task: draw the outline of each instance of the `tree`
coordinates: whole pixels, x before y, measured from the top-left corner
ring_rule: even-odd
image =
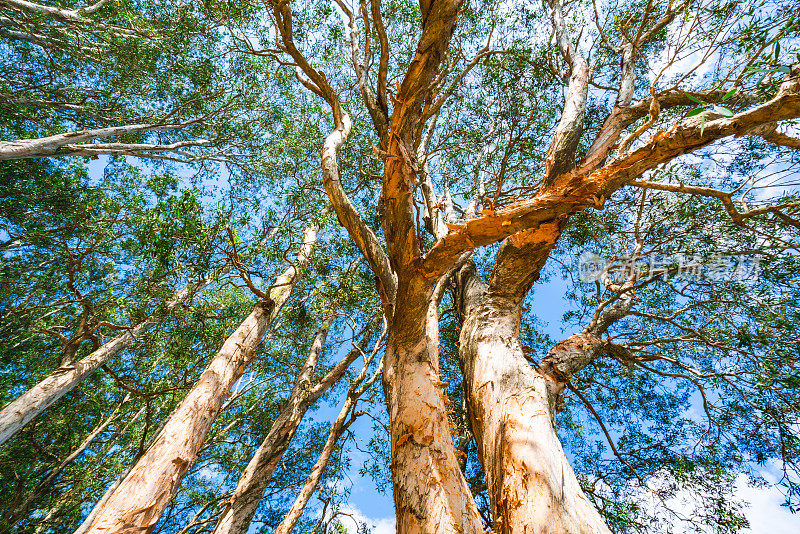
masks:
[[[634,151],[625,151],[634,140],[657,122],[662,110],[694,100],[703,103],[729,94],[706,95],[704,101],[680,91],[682,97],[664,104],[652,88],[649,105],[640,105],[638,113],[629,111],[636,85],[637,48],[646,48],[689,4],[670,5],[660,14],[648,3],[629,35],[624,28],[635,20],[632,15],[620,24],[621,44],[615,46],[604,36],[609,53],[623,54],[617,100],[581,159],[577,157],[589,95],[590,69],[583,54],[570,37],[564,23],[564,7],[556,1],[549,4],[557,47],[567,67],[568,87],[565,104],[552,136],[537,193],[498,207],[490,204],[483,214],[452,225],[423,253],[415,220],[415,189],[421,182],[418,150],[424,138],[427,120],[441,109],[439,88],[444,85],[449,70],[440,71],[462,6],[459,2],[421,4],[422,27],[417,47],[394,94],[392,114],[379,103],[385,101],[386,62],[379,63],[376,88],[367,87],[354,31],[355,10],[338,4],[350,21],[354,69],[364,101],[375,126],[384,167],[379,214],[386,242],[386,253],[343,193],[336,163],[337,152],[350,134],[351,123],[327,77],[312,67],[294,43],[291,8],[285,3],[273,6],[273,15],[284,49],[297,66],[301,83],[330,104],[335,128],[323,144],[322,164],[326,189],[339,218],[372,266],[390,323],[384,379],[392,431],[392,471],[399,532],[434,531],[440,529],[474,532],[482,527],[458,465],[446,422],[445,400],[438,385],[437,334],[428,310],[434,286],[469,249],[505,239],[499,250],[492,283],[480,306],[470,306],[480,317],[473,336],[486,337],[491,332],[486,356],[496,363],[511,350],[506,340],[516,338],[523,298],[554,246],[569,216],[588,207],[602,207],[607,197],[643,174],[685,153],[697,151],[722,138],[749,133],[769,123],[797,117],[797,71],[784,65],[786,79],[770,101],[738,114],[721,107],[723,118],[708,120],[709,109],[699,107],[699,119],[659,132]],[[556,523],[553,515],[540,515],[541,526],[559,524],[560,532],[605,531],[574,478],[567,493],[556,491],[555,477],[544,476],[553,483],[497,482],[491,494],[497,529],[522,532],[538,514],[532,513],[545,497],[561,523]],[[494,447],[480,448],[487,477],[493,464],[498,466],[497,481],[518,470],[531,480],[547,471],[565,473],[565,461],[552,431],[550,442],[540,442],[543,466],[523,468],[527,451],[508,451]],[[486,415],[540,382],[531,406],[548,407],[546,377],[535,373],[515,386],[510,379],[520,371],[518,364],[510,371],[478,369],[511,388],[498,397],[470,398]],[[500,444],[533,441],[539,427],[518,407],[519,425],[506,421],[498,428],[527,427],[527,437],[500,434]],[[623,140],[624,129],[633,124],[619,117],[628,113],[638,118],[649,112],[651,119]],[[383,47],[388,46],[375,13],[372,21]],[[510,183],[497,180],[495,201],[502,199],[502,188]],[[427,215],[435,221],[437,210],[428,196]],[[464,338],[461,347],[475,347],[476,340]],[[480,185],[476,190],[478,204],[485,202]],[[495,426],[490,426],[491,440],[496,438]],[[514,504],[500,504],[501,496]]]
[[[132,23],[123,23],[107,4],[71,9],[15,2],[1,4],[13,17],[3,24],[19,62],[7,92],[65,92],[71,75],[50,64],[41,49],[77,62],[90,57],[91,47],[120,40],[151,57],[205,67],[203,84],[191,68],[157,83],[156,113],[143,98],[125,98],[121,117],[96,119],[75,101],[37,106],[61,120],[53,133],[17,113],[3,125],[13,136],[0,150],[9,159],[105,154],[146,156],[193,146],[172,163],[195,165],[197,182],[219,167],[231,182],[227,212],[213,227],[228,240],[200,251],[195,262],[224,258],[260,300],[280,288],[258,289],[275,257],[241,254],[239,236],[255,244],[279,200],[301,212],[326,200],[357,253],[343,246],[341,232],[329,242],[364,258],[374,274],[374,289],[360,286],[362,300],[379,299],[388,329],[381,376],[388,415],[391,477],[399,532],[483,532],[488,523],[495,531],[609,532],[652,527],[624,485],[693,487],[721,532],[743,525],[725,501],[724,478],[752,461],[782,460],[792,503],[797,450],[793,346],[766,349],[769,334],[792,338],[777,309],[791,310],[792,276],[798,205],[792,180],[798,143],[791,129],[800,112],[800,67],[793,56],[799,20],[790,2],[765,5],[713,1],[629,2],[613,8],[585,2],[503,5],[455,1],[325,3],[218,4],[184,9],[175,23],[146,6],[130,6]],[[209,524],[246,530],[273,475],[308,407],[293,392],[271,425],[277,431],[250,439],[255,456],[227,464],[221,485],[248,462],[232,496],[200,502],[175,496],[231,390],[255,355],[229,339],[214,360],[227,369],[220,388],[210,388],[212,371],[205,371],[147,448],[144,433],[135,464],[99,504],[86,528],[143,531],[165,528],[196,509],[187,529]],[[691,282],[680,288],[665,282],[678,268],[599,279],[592,293],[576,283],[573,293],[588,310],[578,333],[545,346],[533,360],[522,338],[534,329],[524,303],[546,265],[569,258],[586,243],[627,255],[626,261],[705,250],[728,254],[752,251],[769,261],[769,288]],[[731,445],[755,453],[752,458],[714,449],[702,434],[693,451],[665,437],[668,429],[686,428],[676,406],[692,404],[686,383],[695,387],[708,420]],[[355,409],[350,394],[313,468],[286,520],[269,517],[267,524],[288,532],[302,513]],[[620,398],[652,404],[664,415],[652,431],[640,432],[625,424],[610,432],[606,420],[622,420]],[[165,67],[159,60],[149,63],[142,85],[93,71],[89,77],[112,88],[88,99],[96,111],[130,86],[144,91]],[[611,456],[580,454],[592,438],[577,434],[583,415],[592,418],[592,431],[607,441]],[[156,142],[82,144],[131,132],[173,132]],[[746,414],[763,422],[773,444],[760,458]],[[254,344],[276,316],[257,307],[247,321],[260,325]],[[297,186],[266,194],[278,172],[292,177]],[[443,323],[461,333],[440,339],[439,327],[448,304],[457,318]],[[63,31],[87,40],[84,49],[64,50]],[[577,462],[571,466],[556,429],[568,436]],[[8,232],[8,246],[19,246],[32,231]],[[642,390],[658,385],[671,391],[655,398]],[[362,329],[372,316],[364,305],[358,311]],[[706,229],[696,224],[709,218],[728,221]],[[50,72],[51,85],[31,81],[41,72]],[[726,291],[742,295],[738,306],[725,299]],[[604,395],[604,379],[616,386],[615,396]],[[651,416],[629,408],[638,422]],[[732,246],[734,234],[751,248]],[[333,316],[321,312],[321,331]],[[464,387],[447,386],[442,373]],[[293,385],[311,379],[302,371]],[[447,396],[462,398],[453,410]],[[687,356],[671,357],[664,346]]]

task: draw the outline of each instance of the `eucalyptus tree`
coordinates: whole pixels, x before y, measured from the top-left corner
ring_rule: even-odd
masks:
[[[531,365],[519,340],[525,298],[547,261],[588,209],[602,209],[610,197],[624,197],[626,186],[713,199],[737,225],[776,226],[771,238],[791,243],[797,226],[790,159],[798,144],[790,125],[800,114],[800,70],[794,57],[799,19],[791,2],[624,2],[612,7],[591,2],[498,4],[442,0],[414,2],[286,2],[180,5],[174,21],[159,10],[137,5],[124,17],[116,4],[61,8],[3,0],[5,45],[18,60],[2,77],[15,115],[3,125],[10,140],[1,147],[10,158],[109,153],[151,156],[164,150],[190,150],[167,158],[195,164],[208,178],[212,159],[230,164],[230,213],[242,216],[242,226],[259,226],[252,218],[288,199],[293,210],[317,210],[313,193],[324,191],[339,222],[372,269],[388,330],[382,375],[390,429],[390,466],[399,532],[483,532],[487,519],[497,531],[603,532],[639,527],[621,514],[606,488],[594,488],[570,465],[554,427],[559,395],[567,389],[590,408],[592,397],[574,384],[601,364],[592,342],[639,311],[625,282],[599,294],[595,317],[582,326],[589,347],[570,337]],[[207,372],[132,465],[97,505],[85,528],[144,531],[171,524],[196,509],[191,529],[214,523],[215,496],[203,505],[176,493],[237,379],[256,354],[230,342],[219,355],[227,373],[220,390],[200,392],[213,378]],[[464,420],[455,444],[439,356],[439,304],[453,276],[457,284],[455,307],[463,321],[459,350],[469,424],[483,469],[490,512],[478,508],[472,492],[481,486],[480,473],[465,477],[462,452],[471,445]],[[755,140],[783,148],[766,150],[777,158],[754,185],[728,169],[674,182],[649,174],[665,164],[694,165],[699,158],[747,158]],[[651,373],[621,386],[676,386],[667,359],[650,366],[645,344],[677,327],[666,310],[642,322],[661,333],[630,340],[613,355]],[[258,289],[269,277],[240,259],[234,224],[227,255],[246,285],[261,298],[277,288]],[[119,57],[124,68],[109,77],[91,66]],[[299,189],[284,197],[267,189],[300,176]],[[87,143],[129,132],[147,134],[129,143]],[[690,215],[695,219],[722,214],[709,200]],[[791,417],[782,417],[775,430],[781,439],[792,434]],[[320,471],[316,465],[297,503],[306,502]],[[789,177],[776,187],[764,187],[773,171]],[[88,66],[76,76],[60,66],[80,63]],[[472,266],[473,249],[493,247]],[[64,35],[73,36],[80,46],[65,51]],[[92,63],[92,47],[111,52]],[[669,394],[652,405],[675,407]],[[491,273],[488,284],[481,281],[478,270]],[[229,511],[243,492],[233,490]],[[677,225],[681,218],[669,217],[660,224]],[[261,160],[244,157],[256,147]],[[140,53],[115,55],[127,46]],[[291,529],[293,514],[278,528]],[[768,160],[753,158],[753,170]],[[722,377],[710,374],[708,388]],[[209,412],[193,410],[192,399]],[[580,468],[594,465],[581,456]]]
[[[555,54],[543,50],[518,77],[535,76],[534,68],[551,70],[556,79],[540,89],[566,88],[561,113],[539,113],[548,142],[539,151],[545,160],[517,163],[515,176],[500,173],[483,187],[496,190],[490,203],[481,198],[464,217],[437,223],[446,200],[424,192],[445,190],[441,184],[424,185],[425,165],[448,135],[447,123],[437,128],[434,119],[442,113],[467,122],[469,93],[453,99],[451,85],[463,81],[492,49],[492,18],[479,19],[478,12],[492,13],[491,7],[444,2],[420,2],[420,11],[395,11],[389,33],[379,2],[359,6],[337,3],[341,12],[328,16],[333,25],[342,17],[350,35],[351,69],[361,102],[339,98],[350,74],[328,64],[316,45],[328,36],[294,31],[297,12],[290,3],[273,3],[270,14],[278,37],[278,51],[295,66],[300,84],[329,104],[334,128],[321,144],[324,186],[338,217],[373,268],[390,327],[383,375],[391,428],[393,486],[399,532],[482,531],[482,523],[458,463],[449,429],[445,397],[438,376],[437,313],[430,305],[435,286],[470,249],[502,241],[487,292],[471,303],[462,341],[468,359],[485,358],[489,363],[482,373],[497,373],[496,396],[470,398],[501,432],[519,429],[525,436],[486,436],[509,448],[481,447],[483,465],[487,469],[496,529],[503,531],[550,528],[565,532],[605,532],[607,527],[584,495],[555,438],[539,443],[530,411],[505,405],[513,399],[548,412],[548,383],[559,381],[531,367],[529,380],[502,380],[508,373],[491,366],[513,352],[523,297],[555,246],[569,217],[586,208],[602,208],[609,195],[651,170],[684,154],[738,143],[728,138],[763,134],[781,144],[793,145],[791,137],[773,137],[771,125],[798,117],[798,68],[786,52],[768,70],[773,84],[762,90],[749,67],[764,68],[764,51],[782,38],[792,39],[796,23],[791,5],[777,5],[768,21],[748,5],[683,2],[626,6],[626,15],[614,23],[610,13],[550,1],[542,11],[536,6],[522,6],[518,16],[498,17],[495,29],[511,47],[521,32],[533,41],[540,30],[539,51],[552,34]],[[374,128],[374,152],[383,163],[380,200],[372,206],[380,219],[385,245],[347,196],[337,157],[354,128],[347,106],[363,105]],[[433,243],[424,241],[416,219],[418,206],[423,204],[438,233]],[[678,61],[693,52],[711,73],[705,76],[692,75],[696,68],[674,73]],[[525,443],[537,444],[539,456],[531,463]],[[445,176],[447,163],[439,171],[429,164],[430,180]],[[549,25],[534,24],[536,11],[548,13]],[[793,205],[779,200],[770,208],[782,214]],[[615,101],[609,104],[590,87],[611,92]],[[469,168],[468,153],[449,162]],[[591,48],[577,41],[580,34],[594,37]],[[508,28],[520,19],[529,25],[518,32]],[[479,182],[472,194],[485,196]],[[591,122],[589,110],[602,117]],[[696,107],[687,121],[680,117]],[[388,80],[398,80],[390,93]]]

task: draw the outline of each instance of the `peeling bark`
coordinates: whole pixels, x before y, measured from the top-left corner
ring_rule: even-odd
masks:
[[[800,65],[796,65],[787,77],[777,95],[770,101],[731,117],[712,120],[702,126],[700,120],[689,120],[664,131],[659,131],[640,147],[632,152],[618,156],[599,169],[595,160],[587,160],[571,171],[556,177],[552,184],[543,188],[532,198],[518,201],[501,210],[458,224],[451,224],[449,234],[436,242],[422,260],[421,269],[425,277],[439,277],[447,271],[464,251],[496,242],[525,230],[537,229],[544,224],[558,223],[576,212],[590,207],[601,208],[608,197],[621,187],[640,177],[643,173],[684,154],[690,153],[705,147],[716,141],[730,136],[759,135],[758,128],[763,125],[800,116]]]
[[[554,422],[556,398],[552,380],[529,364],[518,341],[521,310],[519,300],[492,293],[472,270],[472,274],[462,275],[461,288],[465,321],[461,332],[459,356],[464,376],[469,417],[486,477],[495,524],[494,531],[500,533],[600,534],[610,532],[597,511],[584,494],[560,444]]]
[[[390,420],[392,474],[398,533],[458,532],[468,534],[483,532],[483,525],[468,485],[461,471],[452,439],[452,431],[447,413],[446,385],[439,379],[438,338],[438,314],[435,304],[427,308],[428,295],[404,295],[398,299],[410,313],[396,315],[390,334],[386,354],[383,380]],[[426,323],[420,324],[420,320],[413,312],[421,308],[428,310]]]
[[[98,534],[111,532],[129,534],[151,532],[167,505],[179,488],[183,478],[195,460],[202,444],[234,383],[241,377],[246,367],[255,356],[255,350],[263,336],[278,314],[300,276],[300,267],[307,262],[315,244],[318,227],[312,225],[306,229],[302,248],[295,263],[275,279],[267,299],[256,304],[252,312],[226,341],[199,378],[196,384],[170,416],[156,439],[117,488],[100,507],[92,524],[85,532]]]
[[[576,164],[574,155],[585,108],[588,79],[586,64],[564,37],[563,27],[557,27],[559,46],[572,71],[566,109],[550,147],[546,178],[536,197],[520,200],[499,211],[486,210],[481,217],[449,225],[424,257],[415,225],[414,192],[425,172],[417,158],[426,118],[430,118],[439,68],[451,39],[462,4],[461,0],[421,1],[422,29],[416,51],[394,96],[388,136],[378,132],[382,147],[375,152],[384,160],[383,186],[378,207],[386,242],[386,251],[351,203],[339,183],[336,155],[352,126],[327,78],[311,66],[292,42],[291,11],[286,3],[273,10],[284,49],[298,66],[300,83],[331,105],[335,128],[323,143],[323,173],[326,190],[339,219],[371,265],[390,326],[383,380],[390,420],[393,487],[399,532],[481,532],[483,526],[458,462],[450,433],[444,388],[439,380],[436,312],[428,308],[435,285],[470,250],[506,239],[499,253],[508,259],[494,270],[499,279],[507,279],[515,262],[524,261],[521,253],[537,246],[532,262],[540,267],[551,251],[566,220],[576,212],[592,207],[601,209],[608,195],[660,164],[732,135],[745,135],[764,123],[800,116],[800,98],[796,83],[787,81],[774,100],[729,118],[714,120],[703,125],[690,121],[655,134],[645,145],[628,154],[621,154],[601,168],[605,155]],[[507,431],[509,442],[499,448],[501,460],[484,463],[493,471],[495,505],[510,526],[546,532],[609,532],[582,492],[565,458],[552,425],[552,395],[545,386],[553,379],[529,368],[517,341],[521,299],[537,275],[534,269],[508,287],[493,283],[492,301],[483,318],[495,315],[498,322],[470,326],[461,344],[472,345],[465,357],[478,366],[473,391],[480,392],[495,380],[479,382],[484,375],[504,378],[522,371],[511,362],[493,368],[490,356],[494,351],[524,361],[526,380],[501,384],[484,398],[472,397],[483,404],[485,412],[474,417],[500,417],[499,421],[487,419],[488,432]],[[542,455],[527,461],[526,454],[540,433]],[[551,0],[556,19],[561,20],[560,1]],[[529,420],[522,416],[523,407],[541,415]],[[525,495],[536,496],[549,506],[534,505]],[[494,442],[488,442],[483,450],[497,453]]]

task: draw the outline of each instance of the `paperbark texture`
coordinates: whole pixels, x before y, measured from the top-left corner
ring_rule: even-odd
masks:
[[[610,532],[597,511],[584,494],[562,448],[556,432],[555,421],[556,392],[551,379],[531,365],[525,357],[519,339],[521,309],[520,300],[492,293],[473,271],[462,278],[465,318],[461,334],[459,356],[463,372],[469,417],[484,470],[494,518],[494,531],[500,533],[600,534]]]
[[[483,533],[483,525],[468,485],[461,471],[452,439],[452,431],[447,412],[446,386],[439,378],[438,315],[435,305],[427,308],[427,296],[417,295],[415,300],[400,293],[398,299],[403,305],[398,305],[386,352],[383,382],[390,419],[392,477],[398,533],[460,532],[466,534]],[[421,324],[413,311],[428,308],[427,320]]]
[[[88,533],[118,532],[128,534],[149,532],[154,528],[165,508],[178,489],[184,476],[194,462],[202,444],[234,383],[241,377],[246,367],[254,358],[256,347],[288,298],[300,275],[299,268],[307,262],[315,244],[318,227],[313,225],[305,230],[304,241],[296,262],[277,277],[266,300],[258,302],[251,313],[225,342],[189,393],[171,415],[156,439],[127,476],[97,512],[92,526],[87,529]]]

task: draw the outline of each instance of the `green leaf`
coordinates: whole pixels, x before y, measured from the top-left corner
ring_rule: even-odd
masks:
[[[722,98],[723,101],[727,100],[737,92],[737,88],[733,88],[725,94]]]
[[[697,103],[700,104],[704,104],[707,103],[697,98],[690,94],[685,92],[684,94],[692,101]]]
[[[778,59],[780,52],[780,46],[779,42],[776,42],[774,52],[774,56],[776,60]]]
[[[727,117],[731,117],[734,116],[734,112],[728,108],[724,106],[715,106],[715,110]]]
[[[791,74],[791,70],[788,66],[782,65],[775,69],[776,72],[781,72],[787,74]]]
[[[695,116],[703,112],[704,111],[704,107],[697,107],[689,111],[686,115],[686,117],[690,117]]]
[[[701,116],[701,138],[703,135],[706,122],[706,116],[707,115],[703,114]]]

